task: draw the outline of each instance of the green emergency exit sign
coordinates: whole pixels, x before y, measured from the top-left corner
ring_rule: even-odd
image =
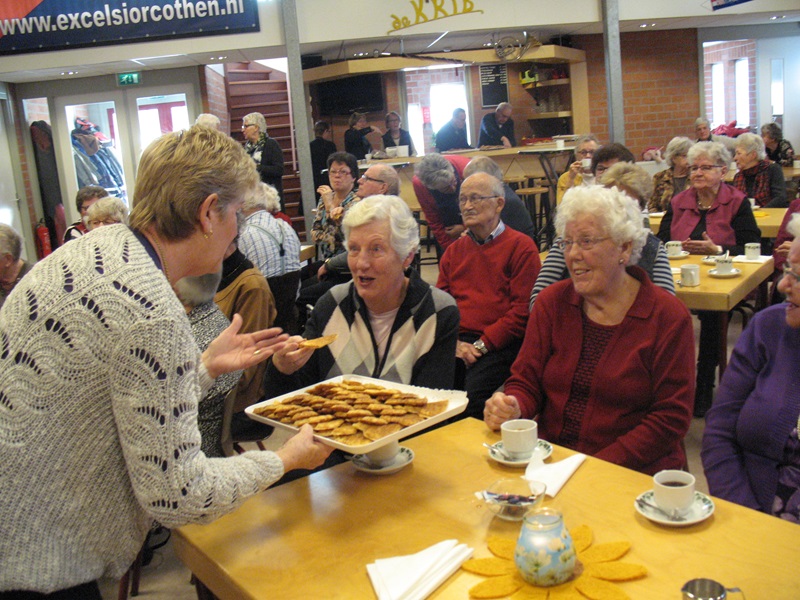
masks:
[[[117,86],[126,86],[137,85],[141,84],[141,76],[140,72],[132,72],[128,73],[121,73],[117,74]]]

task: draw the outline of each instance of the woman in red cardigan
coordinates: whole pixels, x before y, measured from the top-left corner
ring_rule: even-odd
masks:
[[[681,444],[690,424],[692,412],[694,340],[691,319],[685,306],[675,297],[651,283],[644,271],[635,265],[647,237],[637,203],[616,189],[594,186],[569,190],[560,206],[555,225],[571,277],[546,287],[539,295],[531,313],[521,349],[502,392],[495,393],[485,405],[484,420],[495,431],[508,419],[537,417],[542,438],[644,473],[686,467],[686,457]]]

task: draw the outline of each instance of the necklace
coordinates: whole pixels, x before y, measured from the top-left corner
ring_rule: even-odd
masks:
[[[165,258],[165,254],[159,242],[157,236],[153,235],[152,239],[156,246],[159,256],[161,260],[161,265],[165,276],[171,285],[168,269]]]

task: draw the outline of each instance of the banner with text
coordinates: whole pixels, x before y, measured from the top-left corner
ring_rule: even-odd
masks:
[[[189,36],[195,37],[259,31],[257,0],[3,0],[0,9],[0,55],[47,51],[107,44],[131,43]]]
[[[734,5],[746,3],[752,0],[711,0],[712,10],[717,10],[729,7]]]

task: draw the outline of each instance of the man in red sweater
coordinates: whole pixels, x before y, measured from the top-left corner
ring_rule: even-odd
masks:
[[[530,237],[506,227],[499,217],[505,202],[503,183],[487,173],[477,173],[465,179],[460,188],[459,203],[466,234],[453,242],[442,255],[437,286],[454,297],[461,315],[459,341],[456,348],[457,362],[457,384],[462,383],[470,400],[464,415],[482,419],[484,403],[507,379],[522,342],[528,319],[527,301],[541,265],[537,247]]]

